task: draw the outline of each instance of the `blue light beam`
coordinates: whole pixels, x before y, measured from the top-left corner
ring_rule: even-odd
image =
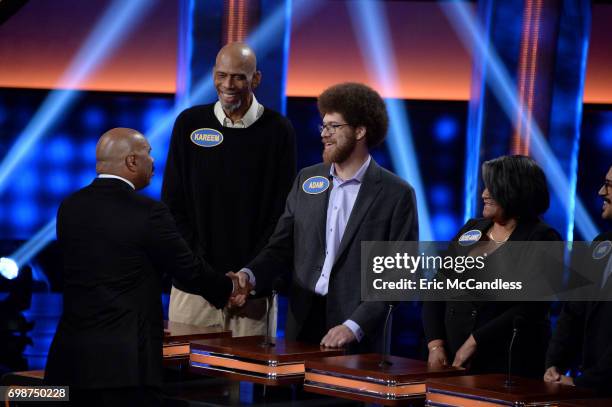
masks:
[[[383,93],[390,94],[400,86],[398,78],[397,67],[393,53],[392,38],[388,29],[388,22],[383,3],[376,1],[358,1],[350,4],[348,8],[351,18],[354,32],[362,45],[360,49],[364,61],[371,77],[382,86]],[[405,179],[414,187],[416,195],[419,220],[420,240],[429,241],[434,240],[425,193],[418,165],[418,158],[414,146],[407,113],[403,101],[396,99],[387,99],[386,103],[390,119],[390,127],[388,135],[389,151],[396,171],[400,177]]]
[[[59,82],[65,86],[68,90],[53,90],[44,101],[30,122],[18,137],[0,165],[0,195],[8,184],[11,175],[15,169],[34,148],[36,144],[57,121],[65,116],[67,111],[74,102],[80,92],[72,89],[76,87],[102,64],[105,59],[122,43],[122,39],[127,37],[128,33],[134,28],[156,1],[140,0],[125,1],[115,0],[100,19],[81,47],[68,68],[62,76]]]
[[[533,156],[540,164],[550,180],[554,180],[550,185],[568,213],[574,213],[576,225],[585,239],[591,240],[598,234],[598,230],[581,201],[572,190],[571,182],[562,169],[558,160],[550,148],[539,127],[535,122],[528,121],[524,110],[520,104],[511,79],[494,49],[486,39],[486,34],[471,10],[469,5],[462,2],[449,2],[440,5],[468,52],[481,54],[491,76],[487,76],[487,82],[508,117],[512,119],[517,112],[519,112],[520,125],[528,127],[532,136],[531,141]]]

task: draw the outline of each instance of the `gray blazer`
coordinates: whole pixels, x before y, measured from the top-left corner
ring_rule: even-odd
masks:
[[[381,167],[372,159],[366,172],[337,253],[330,277],[327,298],[326,328],[330,328],[350,319],[359,324],[369,342],[380,333],[385,313],[385,304],[381,302],[361,302],[360,277],[361,241],[391,241],[418,240],[418,225],[415,195],[412,187],[397,176]],[[311,305],[316,283],[320,276],[325,257],[326,241],[325,230],[329,195],[332,185],[324,192],[317,194],[308,194],[302,188],[305,181],[312,176],[329,177],[330,165],[318,164],[300,171],[287,198],[285,209],[267,245],[247,267],[253,271],[256,279],[256,289],[259,294],[269,291],[279,275],[293,269],[287,329],[287,337],[293,339],[303,330],[309,327],[303,326]]]

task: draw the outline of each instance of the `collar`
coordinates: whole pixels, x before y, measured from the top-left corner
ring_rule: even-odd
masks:
[[[226,115],[219,101],[216,102],[214,106],[214,112],[215,116],[222,126],[227,127],[231,127],[246,128],[250,126],[254,123],[260,118],[263,113],[264,107],[257,100],[254,94],[253,95],[252,101],[251,105],[243,117],[235,122],[232,122]]]
[[[135,190],[135,187],[133,183],[126,179],[122,177],[112,174],[99,174],[97,177],[97,178],[106,179],[110,178],[117,179],[121,180],[128,184],[131,188]]]
[[[369,165],[371,161],[371,157],[369,154],[367,159],[358,170],[350,179],[346,180],[342,180],[337,176],[335,168],[335,163],[332,163],[330,167],[330,176],[337,178],[341,182],[346,182],[354,180],[360,183],[362,182]]]

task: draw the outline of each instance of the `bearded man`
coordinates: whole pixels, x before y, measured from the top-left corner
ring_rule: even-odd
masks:
[[[370,155],[370,150],[384,141],[388,127],[388,118],[384,102],[376,92],[365,85],[354,83],[343,83],[325,90],[318,99],[318,108],[323,121],[320,127],[324,162],[304,169],[298,175],[288,196],[284,210],[268,243],[255,259],[238,273],[241,283],[251,282],[257,293],[264,294],[269,291],[278,275],[293,269],[286,333],[288,339],[320,344],[329,347],[348,347],[352,353],[380,351],[385,304],[381,302],[362,302],[359,289],[361,249],[361,241],[393,241],[418,240],[418,225],[414,190],[410,185],[392,173],[380,167]]]

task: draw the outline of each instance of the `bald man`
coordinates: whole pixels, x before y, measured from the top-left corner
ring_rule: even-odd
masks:
[[[151,147],[143,135],[132,129],[116,128],[105,133],[99,140],[96,150],[96,169],[98,176],[92,184],[76,192],[63,201],[57,214],[57,238],[64,255],[64,283],[63,312],[48,357],[46,380],[51,384],[70,386],[70,399],[78,405],[159,405],[156,389],[162,382],[162,345],[163,329],[161,295],[161,275],[165,272],[192,288],[216,307],[224,307],[233,291],[232,279],[215,272],[192,253],[179,233],[167,207],[162,203],[135,193],[148,185],[153,174],[153,159],[150,155]]]
[[[262,80],[254,51],[244,43],[230,43],[222,48],[217,56],[212,76],[219,100],[215,103],[193,107],[181,112],[175,123],[164,176],[162,199],[169,207],[176,220],[179,230],[193,251],[203,256],[219,273],[237,269],[250,262],[264,246],[284,208],[285,200],[295,175],[295,134],[290,122],[278,113],[261,105],[253,93]],[[171,291],[169,320],[205,326],[219,325],[232,330],[234,336],[265,334],[266,307],[265,299],[251,301],[243,308],[217,310],[199,296],[192,295],[192,287],[175,280]]]

